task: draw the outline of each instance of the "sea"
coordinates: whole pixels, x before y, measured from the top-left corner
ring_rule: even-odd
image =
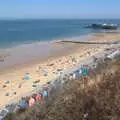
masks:
[[[62,40],[62,39],[79,36],[84,36],[92,33],[101,32],[103,32],[99,30],[95,30],[90,28],[85,28],[85,26],[94,23],[109,23],[120,24],[120,20],[118,19],[109,19],[103,20],[105,19],[100,20],[96,19],[74,19],[28,19],[22,20],[24,19],[20,19],[18,20],[0,20],[0,48],[7,48],[12,47],[17,45],[34,43],[35,42],[41,42]]]

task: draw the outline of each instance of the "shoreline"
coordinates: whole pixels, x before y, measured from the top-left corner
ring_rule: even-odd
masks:
[[[14,46],[10,48],[0,49],[0,71],[4,69],[4,68],[8,69],[13,67],[15,66],[19,66],[23,64],[25,64],[32,61],[36,61],[36,59],[41,60],[41,61],[46,60],[46,59],[51,57],[52,56],[56,56],[53,54],[57,54],[56,51],[60,54],[62,53],[60,52],[66,51],[70,51],[68,50],[76,48],[73,46],[75,45],[64,45],[56,44],[57,41],[62,41],[60,40],[52,40],[54,41],[49,41],[35,42],[28,44],[21,44],[17,46]],[[89,35],[86,35],[82,36],[78,36],[71,38],[66,38],[62,40],[69,40],[69,39],[73,40],[77,40],[79,39],[80,41],[84,41],[85,39],[88,40],[90,39]],[[3,56],[7,56],[5,57],[4,57]],[[2,59],[2,57],[4,58]]]
[[[60,51],[56,51],[58,52],[53,55],[44,57],[45,58],[36,58],[32,60],[28,61],[24,63],[18,64],[11,67],[6,68],[1,70],[0,73],[1,74],[3,74],[3,72],[8,72],[15,69],[19,69],[32,66],[36,64],[37,64],[41,63],[39,64],[47,62],[48,60],[52,60],[60,58],[69,54],[73,53],[74,50],[74,53],[77,49],[78,50],[78,46],[76,45],[76,46],[71,47],[75,49],[70,50],[72,49],[66,49],[66,51],[62,50]],[[77,46],[77,48],[75,47]]]
[[[106,39],[104,37],[104,36],[109,35],[116,35],[116,33],[112,32],[114,33],[94,33],[86,35],[73,37],[69,38],[66,38],[62,40],[54,41],[56,40],[44,42],[36,42],[29,44],[23,44],[16,46],[15,46],[11,48],[4,49],[0,49],[0,72],[4,70],[2,69],[9,69],[13,67],[24,65],[29,62],[30,63],[34,62],[32,61],[37,61],[36,59],[43,61],[47,59],[51,58],[51,56],[56,56],[53,54],[58,54],[54,51],[57,51],[60,55],[62,51],[68,51],[75,48],[75,44],[73,43],[74,44],[69,43],[65,44],[63,43],[62,45],[62,41],[67,42],[71,41],[76,43],[76,47],[77,45],[77,43],[82,42],[80,43],[84,44],[84,42],[90,42],[91,45],[91,42],[96,42],[96,40],[99,44],[101,42],[99,41],[103,41],[103,45],[104,43],[103,39],[101,40],[99,39],[102,38]],[[6,57],[2,59],[2,54],[6,56]],[[117,31],[118,36],[120,34],[120,30],[119,32]],[[83,39],[80,38],[84,37],[83,38]]]
[[[53,43],[58,42],[62,40],[71,40],[69,39],[74,40],[80,39],[78,40],[82,41],[86,41],[87,39],[87,42],[89,38],[90,39],[89,37],[94,34],[97,34],[95,33],[90,33],[88,34],[78,35],[74,36],[70,36],[59,38],[48,40],[34,40],[30,42],[24,42],[16,44],[14,44],[10,46],[1,47],[0,50],[1,51],[14,48],[18,47],[25,46],[29,45],[34,44],[49,43]]]

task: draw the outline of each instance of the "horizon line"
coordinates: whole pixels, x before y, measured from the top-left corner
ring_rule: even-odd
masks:
[[[116,19],[120,19],[120,18],[0,18],[0,20],[53,20],[57,19],[55,20],[60,19],[66,19],[67,20],[71,19],[75,19],[78,20],[76,19],[81,20],[88,20],[86,19],[91,20],[108,20],[113,19],[111,20]]]

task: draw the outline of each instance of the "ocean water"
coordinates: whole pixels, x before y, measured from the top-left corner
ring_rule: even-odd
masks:
[[[6,48],[21,44],[37,42],[43,41],[47,41],[58,40],[63,39],[68,37],[81,36],[86,35],[91,33],[100,32],[102,32],[98,30],[95,30],[88,28],[83,27],[88,24],[95,23],[115,23],[120,24],[120,20],[77,20],[79,19],[75,20],[65,20],[59,19],[55,20],[50,19],[52,20],[0,20],[0,48]]]

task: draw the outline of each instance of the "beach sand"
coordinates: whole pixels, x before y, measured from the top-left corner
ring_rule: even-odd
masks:
[[[0,102],[0,107],[10,102],[17,101],[23,96],[27,96],[26,95],[31,93],[31,91],[35,91],[38,89],[34,87],[31,86],[35,83],[42,85],[48,82],[49,81],[54,80],[59,76],[62,71],[70,69],[73,67],[77,66],[80,62],[86,59],[90,56],[103,52],[105,49],[111,47],[108,45],[90,45],[70,44],[62,44],[62,45],[58,43],[51,43],[52,48],[55,48],[50,50],[50,54],[49,52],[47,56],[42,59],[41,56],[45,54],[44,50],[43,53],[40,57],[39,54],[34,55],[34,53],[35,52],[39,53],[39,49],[35,51],[32,53],[34,56],[34,59],[31,61],[17,63],[10,66],[7,64],[7,66],[6,66],[1,63],[0,80],[0,93],[1,97]],[[120,34],[112,33],[107,34],[103,33],[99,33],[101,34],[93,34],[92,37],[95,38],[94,41],[101,42],[111,42],[120,41]],[[11,57],[7,60],[9,61],[6,60],[7,63],[10,62],[12,63],[15,61],[14,60],[12,61]],[[33,49],[37,48],[37,43],[36,46],[34,44],[34,48],[31,44],[32,48]],[[24,57],[24,55],[30,56],[27,54],[22,53],[24,54],[23,56],[20,54],[21,56],[20,57]],[[16,92],[16,95],[13,95],[14,92]],[[7,93],[11,95],[7,96]],[[21,52],[25,52],[23,51],[18,51]]]

